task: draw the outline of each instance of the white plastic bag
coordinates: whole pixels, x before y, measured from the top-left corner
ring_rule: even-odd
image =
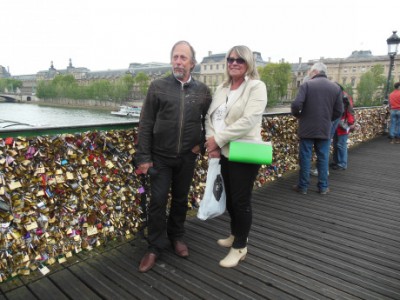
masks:
[[[221,171],[221,167],[219,163],[220,158],[209,158],[209,164],[207,174],[206,185],[204,193],[203,198],[200,202],[197,217],[202,220],[205,220],[213,218],[223,214],[226,208],[226,198],[225,189],[222,178]]]

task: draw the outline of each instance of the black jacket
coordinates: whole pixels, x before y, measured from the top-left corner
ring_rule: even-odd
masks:
[[[339,86],[335,83],[327,79],[326,75],[318,74],[311,79],[300,86],[299,91],[294,101],[292,102],[291,107],[292,114],[299,119],[298,134],[299,138],[326,139],[330,139],[332,122],[341,116],[343,112],[342,92]]]
[[[210,91],[206,85],[192,78],[190,82],[183,84],[172,75],[167,77],[155,80],[151,83],[145,100],[143,105],[139,122],[138,144],[136,148],[135,159],[136,163],[139,164],[152,161],[152,153],[168,157],[178,157],[182,154],[190,152],[193,147],[197,145],[203,147],[205,139],[204,124],[204,119],[212,99]]]

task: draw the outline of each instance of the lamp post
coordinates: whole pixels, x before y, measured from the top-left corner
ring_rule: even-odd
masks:
[[[385,94],[384,103],[384,104],[388,104],[389,102],[388,98],[389,92],[389,87],[391,83],[391,76],[392,70],[394,66],[394,60],[397,53],[398,46],[400,43],[400,38],[396,35],[397,31],[393,31],[393,33],[387,40],[388,49],[388,53],[390,60],[390,62],[388,76]]]

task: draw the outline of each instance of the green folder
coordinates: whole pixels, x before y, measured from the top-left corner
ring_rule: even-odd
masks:
[[[242,140],[237,140],[230,142],[229,157],[229,161],[248,163],[261,164],[268,165],[272,163],[272,147],[271,142],[256,141]]]

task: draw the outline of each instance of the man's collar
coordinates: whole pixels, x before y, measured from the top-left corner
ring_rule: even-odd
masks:
[[[182,85],[182,86],[186,84],[189,84],[190,83],[192,79],[191,74],[189,78],[186,82],[184,82],[182,81],[177,78],[176,77],[174,74],[175,79],[179,81]]]

